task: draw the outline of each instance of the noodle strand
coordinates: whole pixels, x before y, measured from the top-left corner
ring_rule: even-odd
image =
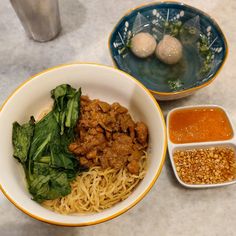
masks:
[[[138,184],[144,177],[146,172],[147,158],[147,154],[145,151],[140,160],[140,170],[138,175],[132,174],[125,168],[118,170],[110,168],[105,169],[105,170],[98,166],[90,168],[88,172],[84,172],[77,176],[76,180],[72,182],[71,186],[72,190],[70,194],[64,197],[58,199],[52,200],[47,200],[43,202],[44,206],[54,211],[62,214],[83,213],[99,212],[110,207],[119,202],[127,198],[132,192]]]

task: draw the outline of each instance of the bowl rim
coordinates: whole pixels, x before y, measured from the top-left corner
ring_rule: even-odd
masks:
[[[197,86],[179,91],[173,92],[161,92],[156,90],[148,89],[152,94],[162,96],[178,95],[187,93],[191,93],[207,86],[213,82],[222,69],[228,56],[229,47],[228,44],[226,37],[224,33],[221,29],[219,25],[216,20],[207,13],[197,8],[182,2],[176,1],[163,0],[163,1],[152,2],[140,4],[133,8],[131,8],[123,14],[113,28],[109,36],[107,44],[108,44],[109,51],[112,61],[113,64],[115,68],[119,69],[119,68],[113,57],[112,51],[110,45],[111,39],[117,27],[122,21],[125,17],[129,15],[134,11],[140,9],[144,7],[152,6],[156,5],[157,6],[161,4],[175,4],[181,6],[185,6],[189,8],[199,12],[211,20],[218,29],[223,38],[223,40],[225,44],[225,53],[222,64],[220,66],[212,78],[206,82],[198,86]]]
[[[149,185],[145,189],[141,195],[136,199],[127,207],[122,209],[110,216],[105,217],[98,220],[91,221],[82,223],[65,223],[46,219],[33,214],[23,207],[17,204],[11,196],[5,191],[0,182],[0,189],[7,199],[20,210],[24,213],[31,217],[35,219],[49,224],[62,226],[73,227],[77,227],[93,225],[101,223],[112,219],[124,213],[133,207],[144,198],[151,189],[160,175],[166,158],[167,148],[167,130],[165,121],[163,113],[157,101],[150,92],[143,84],[133,77],[127,73],[114,67],[96,63],[90,62],[72,62],[58,65],[47,69],[40,72],[30,77],[18,86],[7,98],[0,107],[0,114],[7,103],[9,99],[13,97],[24,85],[28,83],[33,79],[38,76],[40,76],[50,71],[56,70],[60,68],[76,65],[85,65],[99,67],[103,67],[109,69],[115,70],[123,74],[132,80],[140,87],[147,92],[147,93],[153,101],[160,115],[161,120],[164,131],[163,134],[164,142],[160,165],[156,172],[154,177]]]

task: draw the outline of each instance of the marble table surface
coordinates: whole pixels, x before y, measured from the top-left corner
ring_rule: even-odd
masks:
[[[189,190],[180,186],[173,175],[168,157],[162,172],[151,191],[138,205],[119,217],[108,222],[93,226],[77,228],[69,228],[50,225],[34,220],[17,209],[0,193],[0,236],[32,236],[39,236],[48,235],[59,236],[112,235],[116,236],[121,235],[137,236],[141,235],[178,236],[236,236],[236,186],[202,190]],[[59,37],[49,43],[37,43],[27,38],[8,0],[0,0],[0,105],[15,88],[30,76],[47,68],[60,64],[73,61],[93,62],[112,65],[107,45],[108,36],[117,20],[130,8],[148,1],[142,0],[95,0],[91,1],[73,0],[60,0],[62,24],[63,29]],[[183,2],[190,4],[203,10],[213,16],[222,28],[228,40],[229,46],[229,56],[223,69],[216,80],[209,86],[192,96],[181,100],[170,102],[161,102],[160,105],[165,115],[172,108],[184,105],[199,104],[217,104],[223,106],[229,113],[234,124],[236,124],[236,97],[235,92],[236,78],[236,69],[235,65],[236,57],[236,25],[235,21],[236,1],[232,0],[184,0]]]

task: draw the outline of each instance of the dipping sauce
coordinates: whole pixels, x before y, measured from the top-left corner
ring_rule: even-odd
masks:
[[[229,121],[226,114],[222,109],[215,107],[202,107],[197,108],[183,109],[175,111],[171,114],[169,122],[169,132],[170,140],[174,143],[188,143],[197,142],[216,141],[227,140],[233,138],[233,131]]]

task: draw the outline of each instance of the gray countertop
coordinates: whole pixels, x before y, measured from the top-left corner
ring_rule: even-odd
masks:
[[[16,208],[0,193],[0,236],[50,235],[57,236],[68,235],[72,236],[97,235],[130,235],[189,236],[236,236],[236,185],[221,188],[198,190],[191,190],[183,188],[176,182],[168,157],[162,172],[151,191],[138,205],[119,217],[108,222],[89,227],[73,228],[59,227],[39,222],[24,214]],[[118,1],[110,0],[95,0],[91,1],[73,0],[60,1],[62,23],[63,29],[59,37],[49,43],[37,43],[27,38],[8,0],[0,0],[0,105],[6,99],[15,88],[30,76],[47,68],[60,64],[73,61],[93,62],[112,65],[107,45],[108,36],[116,22],[128,9],[147,1],[143,0],[122,0]],[[230,114],[234,124],[236,124],[236,104],[235,85],[236,69],[235,65],[236,57],[236,25],[235,21],[236,1],[232,0],[186,0],[185,2],[201,9],[213,16],[222,28],[228,40],[229,46],[229,56],[223,69],[214,82],[206,88],[187,98],[171,102],[161,102],[160,105],[165,115],[172,108],[184,105],[201,104],[217,104],[223,106]]]

